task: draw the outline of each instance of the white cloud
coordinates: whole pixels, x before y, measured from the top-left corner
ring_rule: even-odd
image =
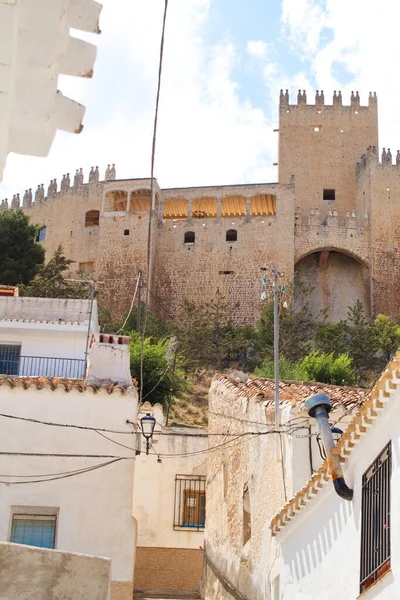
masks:
[[[400,99],[400,79],[395,75],[398,71],[398,23],[395,17],[399,12],[397,0],[386,0],[383,6],[376,1],[366,2],[362,0],[326,0],[322,6],[319,0],[283,0],[283,19],[285,31],[301,56],[309,61],[312,74],[319,88],[324,90],[328,102],[334,89],[341,89],[345,104],[350,103],[350,94],[352,90],[359,90],[362,104],[368,104],[368,91],[376,91],[379,99],[379,123],[381,144],[395,149],[400,147],[400,111],[396,109]],[[324,32],[329,30],[328,41],[324,38]]]
[[[246,52],[251,56],[257,58],[266,58],[271,44],[267,44],[265,41],[259,40],[248,40],[246,47]]]
[[[239,61],[236,49],[229,40],[212,47],[205,40],[211,0],[176,0],[169,5],[165,44],[165,57],[161,95],[155,173],[162,187],[219,184],[252,181],[273,181],[277,176],[272,164],[276,158],[276,141],[273,136],[271,123],[263,112],[241,96],[233,72]],[[91,165],[99,165],[102,172],[107,163],[116,162],[118,178],[149,176],[151,143],[163,1],[103,0],[104,7],[101,22],[102,35],[97,40],[99,48],[93,81],[76,81],[64,77],[60,89],[87,105],[84,130],[78,137],[59,133],[48,158],[36,158],[11,155],[8,160],[0,193],[1,198],[51,180],[82,166],[87,173]]]

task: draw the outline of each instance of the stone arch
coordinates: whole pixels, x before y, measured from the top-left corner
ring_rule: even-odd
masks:
[[[368,264],[358,256],[347,250],[329,247],[322,247],[308,252],[300,257],[295,264],[295,276],[294,283],[295,305],[300,310],[307,302],[314,319],[321,318],[321,311],[326,311],[326,318],[328,323],[335,323],[346,317],[349,306],[353,305],[358,299],[363,303],[366,313],[370,315],[370,281]]]

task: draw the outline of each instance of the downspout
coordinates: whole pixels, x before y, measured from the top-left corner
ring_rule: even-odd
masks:
[[[333,453],[335,444],[328,418],[328,415],[332,408],[329,397],[326,394],[320,393],[312,396],[306,400],[305,405],[309,415],[317,420],[321,436],[327,457],[328,464],[336,493],[342,498],[348,501],[353,500],[353,490],[347,486],[343,476],[339,455]]]

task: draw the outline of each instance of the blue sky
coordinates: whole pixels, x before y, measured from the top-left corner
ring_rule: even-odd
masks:
[[[161,187],[277,181],[277,139],[272,130],[277,127],[277,105],[280,88],[289,88],[293,102],[298,88],[306,89],[311,104],[316,89],[324,89],[327,104],[335,90],[342,89],[345,104],[352,89],[360,91],[361,101],[366,104],[369,90],[378,92],[381,143],[395,151],[400,144],[400,78],[390,75],[398,72],[397,19],[393,18],[399,11],[396,0],[386,0],[383,9],[373,0],[250,0],[169,0],[155,172]],[[49,156],[44,158],[9,155],[0,190],[0,200],[42,182],[46,186],[55,176],[60,183],[63,174],[82,167],[87,175],[92,165],[98,165],[102,174],[108,163],[116,162],[117,178],[146,177],[150,171],[150,154],[163,0],[103,0],[100,36],[88,35],[84,38],[99,46],[93,80],[60,77],[59,87],[66,95],[86,105],[85,127],[80,136],[58,133]]]

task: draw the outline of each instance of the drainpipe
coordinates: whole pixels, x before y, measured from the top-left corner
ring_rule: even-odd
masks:
[[[346,485],[341,467],[339,455],[333,453],[335,444],[328,418],[328,415],[332,408],[329,397],[326,394],[320,393],[312,396],[306,400],[305,405],[309,415],[317,420],[321,436],[324,446],[331,475],[336,493],[342,498],[349,501],[353,500],[353,490]]]

